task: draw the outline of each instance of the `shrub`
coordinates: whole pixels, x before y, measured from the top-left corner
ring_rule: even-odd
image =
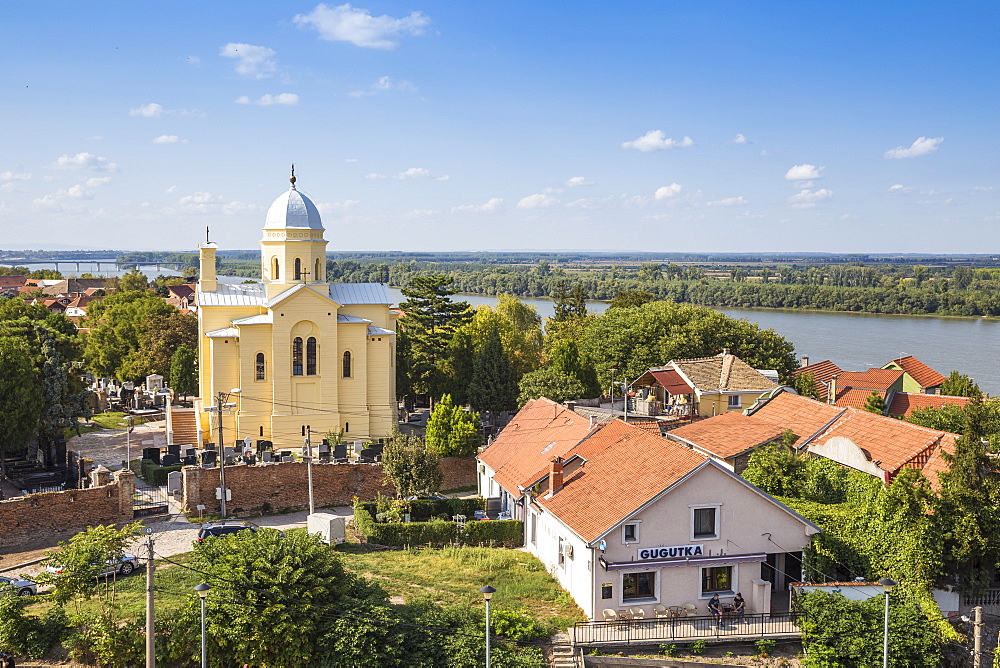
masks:
[[[519,520],[489,521],[469,521],[466,525],[466,531],[460,536],[454,522],[435,519],[429,521],[404,523],[396,522],[376,522],[371,511],[375,510],[373,503],[356,503],[354,507],[354,519],[356,531],[369,542],[389,546],[429,545],[438,547],[456,542],[469,545],[478,545],[482,544],[494,546],[515,547],[523,545],[523,523]],[[481,505],[483,500],[455,500],[449,499],[445,501],[473,501]]]
[[[178,471],[182,469],[184,465],[166,466],[159,466],[149,459],[140,459],[139,469],[136,473],[148,484],[156,486],[162,486],[167,484],[167,474],[174,471]]]
[[[758,653],[762,656],[769,656],[773,651],[776,644],[776,641],[772,639],[761,639],[754,642]]]
[[[474,521],[466,524],[465,542],[476,545],[481,544],[491,546],[499,546],[511,548],[523,546],[524,530],[522,520],[501,520],[499,521]]]
[[[447,498],[445,499],[419,499],[401,501],[408,507],[412,522],[420,522],[427,521],[434,517],[443,517],[449,519],[456,515],[465,515],[469,518],[473,517],[475,510],[485,510],[485,499],[469,499]],[[377,499],[376,502],[368,502],[360,504],[374,519],[380,513],[390,514],[396,506],[391,508],[383,501]],[[397,501],[383,497],[393,503]],[[395,521],[401,521],[401,516]]]
[[[667,643],[659,645],[659,650],[660,654],[666,657],[675,657],[677,654],[677,648],[676,644],[665,644]]]
[[[45,655],[54,644],[67,634],[68,624],[64,608],[54,605],[40,617],[25,614],[25,608],[28,603],[28,599],[5,592],[0,588],[0,648],[33,658],[39,658]]]
[[[707,647],[707,642],[703,639],[699,639],[692,642],[688,650],[690,654],[697,655],[701,655],[706,651]]]

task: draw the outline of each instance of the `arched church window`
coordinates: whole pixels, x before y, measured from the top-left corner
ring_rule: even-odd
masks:
[[[295,258],[294,263],[294,276],[293,280],[301,280],[302,275],[301,270],[301,258]]]
[[[277,257],[273,257],[271,262],[272,266],[271,276],[272,280],[277,280],[280,278],[279,273],[279,262]]]
[[[321,274],[321,260],[318,258],[316,258],[314,264],[314,271],[313,275],[314,277],[314,281],[322,281],[323,277]]]
[[[351,354],[348,350],[343,355],[343,377],[347,378],[351,377],[352,373],[352,363]]]
[[[265,380],[265,358],[264,353],[260,352],[256,354],[255,363],[255,378],[257,381],[261,381]]]
[[[306,375],[317,375],[317,342],[315,337],[308,337],[306,344]]]
[[[294,337],[292,345],[292,374],[298,376],[303,375],[303,341],[301,337]]]

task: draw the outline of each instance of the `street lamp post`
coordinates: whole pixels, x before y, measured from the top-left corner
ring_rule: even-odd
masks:
[[[308,493],[309,497],[309,515],[315,514],[314,502],[313,481],[312,465],[313,455],[311,440],[311,426],[306,424],[303,428],[303,435],[305,436],[303,452],[307,463]]]
[[[884,578],[878,582],[883,586],[885,595],[884,633],[883,646],[883,668],[888,668],[888,661],[889,653],[888,649],[889,627],[889,605],[890,593],[896,584],[896,582],[888,578]]]
[[[225,481],[225,453],[223,441],[223,415],[224,409],[236,407],[236,403],[227,403],[228,399],[234,394],[240,394],[241,388],[234,388],[227,392],[218,392],[216,395],[216,406],[204,410],[217,413],[218,419],[218,439],[217,450],[220,461],[220,513],[222,518],[227,517],[227,489]]]
[[[480,589],[480,590],[484,596],[486,611],[486,655],[485,668],[490,668],[490,602],[492,594],[497,590],[490,585],[486,585]]]
[[[193,587],[200,597],[201,625],[201,668],[208,668],[207,658],[206,627],[206,599],[211,586],[206,583],[202,583]]]
[[[127,471],[130,467],[130,435],[134,428],[134,417],[127,413],[123,419],[126,423],[127,445],[127,449],[125,467]]]

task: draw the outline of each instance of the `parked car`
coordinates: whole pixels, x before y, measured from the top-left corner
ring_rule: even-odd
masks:
[[[7,586],[11,587],[16,594],[20,596],[31,596],[37,594],[37,585],[30,581],[18,578],[0,577],[0,593],[2,593]]]
[[[486,510],[474,510],[474,520],[488,520],[490,519],[487,514]]]
[[[95,572],[95,577],[109,576],[115,574],[127,576],[136,570],[139,566],[139,557],[133,554],[127,552],[122,554],[120,559],[112,558],[108,559],[100,569]],[[46,570],[50,573],[59,574],[64,572],[64,566],[57,564],[50,564]]]
[[[437,494],[429,494],[427,495],[414,495],[406,497],[406,500],[444,500],[448,498]]]
[[[213,536],[220,537],[248,530],[254,532],[258,531],[259,527],[249,522],[238,520],[220,520],[218,521],[213,521],[203,524],[198,533],[197,542],[202,542],[208,537]]]

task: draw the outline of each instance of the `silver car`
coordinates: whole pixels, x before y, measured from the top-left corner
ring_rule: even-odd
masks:
[[[11,587],[16,594],[20,596],[31,596],[37,594],[37,585],[30,581],[17,578],[4,577],[0,576],[0,593],[2,593],[7,586]]]
[[[116,573],[123,576],[130,575],[139,565],[139,557],[130,553],[123,553],[121,559],[110,559],[104,564],[104,569],[95,573],[95,577],[108,576]],[[58,574],[63,572],[63,566],[52,564],[47,567],[47,572],[51,573]]]

